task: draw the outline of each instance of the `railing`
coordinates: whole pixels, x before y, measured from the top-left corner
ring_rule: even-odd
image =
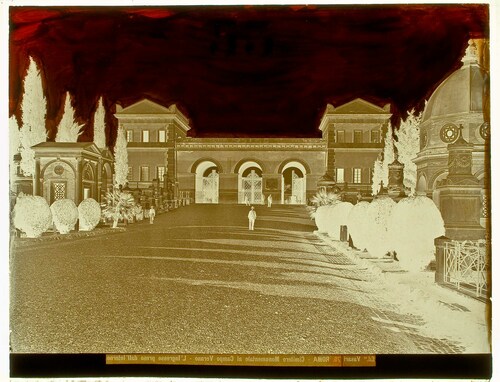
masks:
[[[445,243],[444,252],[444,282],[452,285],[459,290],[462,290],[474,293],[476,297],[481,297],[486,298],[488,290],[488,275],[489,263],[487,247],[485,239],[475,241],[451,241]]]

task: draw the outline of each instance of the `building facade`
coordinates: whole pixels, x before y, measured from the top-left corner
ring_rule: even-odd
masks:
[[[274,203],[289,204],[306,204],[311,196],[316,193],[319,180],[326,175],[334,179],[345,194],[371,193],[371,174],[374,162],[383,148],[382,135],[391,115],[387,104],[383,109],[359,98],[336,108],[328,104],[319,126],[322,133],[322,138],[198,138],[186,136],[190,128],[188,119],[173,104],[168,108],[148,100],[143,100],[125,108],[118,106],[115,116],[128,135],[129,179],[128,187],[132,190],[144,190],[159,187],[172,198],[188,198],[197,203],[244,203],[261,204],[271,194]]]
[[[77,206],[83,199],[92,198],[100,202],[104,199],[105,193],[113,189],[113,158],[109,150],[100,150],[93,142],[77,142],[73,143],[57,142],[44,142],[33,146],[35,157],[35,173],[33,177],[33,195],[43,196],[50,206],[54,201],[61,199],[72,199]]]

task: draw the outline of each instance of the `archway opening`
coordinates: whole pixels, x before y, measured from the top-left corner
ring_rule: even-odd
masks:
[[[198,164],[196,171],[195,194],[195,202],[200,203],[217,204],[219,200],[219,170],[216,164],[210,161],[205,161]]]
[[[283,167],[282,174],[282,183],[281,194],[282,204],[306,204],[307,200],[306,195],[306,169],[300,162],[292,161]]]
[[[238,173],[238,203],[253,204],[262,204],[264,200],[262,189],[262,167],[257,163],[252,161],[248,161],[241,166]]]

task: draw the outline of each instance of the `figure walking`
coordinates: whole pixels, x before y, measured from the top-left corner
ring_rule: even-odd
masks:
[[[270,193],[267,199],[267,203],[269,208],[272,207],[272,200],[273,202],[272,196]]]
[[[153,206],[151,205],[149,212],[150,225],[151,224],[155,223],[154,222],[155,214],[155,210]]]
[[[256,212],[253,206],[252,206],[248,214],[249,226],[249,230],[254,230],[254,225],[256,218],[257,217]]]

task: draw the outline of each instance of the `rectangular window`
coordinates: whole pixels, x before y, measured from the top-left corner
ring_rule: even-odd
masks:
[[[354,168],[353,171],[353,183],[361,183],[361,168]]]
[[[339,183],[344,183],[344,169],[342,168],[337,168],[336,171],[336,182]]]
[[[158,142],[166,142],[166,131],[164,130],[159,130],[158,133]]]
[[[149,130],[143,130],[142,133],[142,142],[149,142]]]
[[[371,133],[371,142],[374,143],[380,143],[380,132],[377,130],[372,130]]]
[[[133,130],[127,130],[126,133],[126,138],[127,142],[133,142]]]
[[[141,166],[140,179],[142,181],[149,181],[149,167],[147,166]]]
[[[345,131],[341,130],[336,132],[336,142],[339,143],[344,143],[345,141]]]
[[[160,179],[158,180],[163,181],[163,177],[165,173],[166,169],[165,166],[158,166],[157,169],[157,179]]]
[[[128,167],[127,180],[130,181],[131,181],[133,176],[133,170],[131,166]]]
[[[363,132],[360,130],[355,130],[354,133],[354,143],[362,143],[363,141]]]

